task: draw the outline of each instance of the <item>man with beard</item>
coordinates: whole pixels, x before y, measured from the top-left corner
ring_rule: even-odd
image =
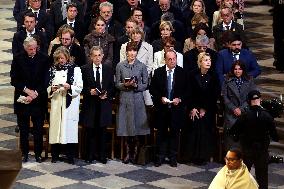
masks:
[[[242,48],[242,41],[240,35],[239,35],[235,33],[228,38],[228,48],[223,50],[219,51],[216,64],[216,72],[218,76],[221,86],[224,80],[224,76],[229,72],[230,72],[232,64],[237,60],[241,60],[245,65],[248,75],[255,78],[256,77],[261,73],[261,71],[256,59],[252,52],[246,49]]]

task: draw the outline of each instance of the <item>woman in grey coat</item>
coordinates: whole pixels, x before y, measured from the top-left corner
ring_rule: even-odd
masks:
[[[229,133],[229,129],[234,125],[236,121],[241,115],[241,114],[245,112],[248,106],[247,99],[248,92],[256,88],[256,86],[252,78],[248,76],[245,66],[241,61],[238,60],[233,63],[231,70],[228,74],[224,83],[222,87],[222,95],[224,102],[225,107],[224,112],[224,119],[225,149],[226,151],[233,147],[239,147],[239,144],[233,140]]]
[[[138,153],[138,149],[139,143],[138,136],[150,134],[150,130],[148,126],[145,105],[143,97],[143,93],[146,89],[148,84],[148,75],[146,66],[142,63],[136,59],[137,53],[137,43],[133,42],[128,42],[126,48],[127,59],[117,64],[116,69],[116,87],[120,90],[119,101],[119,110],[117,116],[117,136],[126,136],[126,151],[127,153],[123,161],[124,163],[135,162]]]

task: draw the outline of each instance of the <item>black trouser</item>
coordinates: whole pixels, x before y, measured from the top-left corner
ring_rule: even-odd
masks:
[[[76,149],[76,143],[68,143],[67,145],[66,143],[65,153],[68,159],[70,160],[74,158],[75,157]],[[52,158],[58,159],[60,154],[61,154],[61,146],[64,144],[55,143],[57,144],[51,144],[51,152]]]
[[[278,38],[274,38],[274,53],[275,63],[274,67],[275,66],[277,70],[284,71],[284,52],[283,54],[284,50],[284,38],[280,38],[280,37]]]
[[[42,115],[33,116],[21,114],[17,114],[17,121],[20,131],[20,141],[22,153],[23,155],[27,155],[29,152],[29,142],[30,122],[30,117],[33,124],[33,128],[32,132],[34,139],[34,152],[36,156],[40,156],[42,152],[43,144],[43,134],[44,116]]]
[[[247,149],[248,148],[243,149],[244,158],[243,159],[244,162],[248,168],[249,172],[251,168],[253,164],[255,168],[255,171],[256,179],[259,185],[259,189],[268,189],[268,149],[258,146],[252,146],[251,148]]]
[[[94,157],[102,159],[105,159],[106,157],[106,127],[96,127],[94,128],[86,128],[86,158],[93,161]]]
[[[157,153],[158,158],[163,159],[166,157],[170,158],[171,159],[176,159],[177,155],[178,148],[178,144],[179,134],[180,130],[170,125],[171,121],[171,116],[170,111],[172,110],[168,109],[169,112],[165,118],[166,119],[168,120],[163,123],[168,123],[170,124],[160,126],[157,131],[157,145],[159,149],[158,150],[158,155]]]

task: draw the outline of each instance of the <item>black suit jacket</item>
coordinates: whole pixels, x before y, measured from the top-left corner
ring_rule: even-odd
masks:
[[[38,52],[33,58],[29,58],[26,52],[24,51],[14,57],[12,62],[10,74],[11,80],[11,85],[15,87],[15,91],[14,102],[15,113],[32,115],[36,115],[40,114],[45,113],[46,104],[47,100],[47,93],[46,91],[47,87],[47,83],[46,79],[48,75],[48,59],[47,55],[40,53],[42,52]],[[29,104],[23,104],[16,101],[20,95],[27,96],[23,91],[25,87],[30,88],[28,89],[36,90],[39,96]]]
[[[150,25],[154,24],[156,22],[161,20],[161,17],[163,13],[158,4],[156,4],[148,10],[152,14],[149,14]],[[173,14],[175,20],[179,20],[180,22],[184,23],[183,14],[182,16],[181,10],[177,8],[172,5],[171,5],[169,10],[167,11]]]
[[[44,28],[48,40],[49,42],[54,32],[53,30],[53,26],[51,24],[50,15],[46,13],[46,11],[40,9],[38,14],[36,27],[38,30],[42,30]],[[17,20],[17,31],[18,31],[26,29],[23,27],[24,23],[24,15],[29,12],[32,12],[32,10],[30,9],[23,11],[19,14],[19,18]]]
[[[82,76],[84,85],[82,93],[83,93],[82,117],[82,122],[85,127],[93,128],[96,127],[104,127],[112,125],[112,100],[114,89],[114,84],[112,68],[111,68],[106,65],[102,65],[102,90],[107,91],[108,98],[103,100],[97,96],[89,94],[91,89],[97,88],[95,80],[93,68],[93,64],[89,63],[81,67]]]
[[[220,23],[213,27],[213,33],[212,33],[214,38],[216,42],[216,48],[218,51],[223,49],[223,40],[222,38],[223,34],[225,31],[223,27],[223,23]],[[245,43],[245,35],[243,30],[243,26],[239,24],[234,21],[232,21],[232,25],[231,26],[230,31],[235,32],[240,35],[243,43]]]
[[[76,19],[74,23],[73,29],[75,33],[75,38],[80,42],[81,46],[83,43],[82,43],[84,38],[86,34],[85,26],[83,22],[78,19]],[[57,32],[60,27],[65,24],[67,24],[67,18],[65,18],[65,19],[56,26],[55,25],[55,30],[53,30]]]
[[[23,51],[24,50],[23,45],[23,43],[27,36],[26,30],[22,30],[20,31],[15,33],[13,38],[12,45],[12,51],[13,55],[17,54]],[[47,40],[46,33],[41,31],[37,29],[36,28],[34,36],[35,35],[38,36],[40,40],[40,52],[47,54],[48,44]]]
[[[52,3],[50,7],[50,12],[51,22],[53,26],[56,26],[60,24],[63,20],[62,11],[61,12],[62,5],[61,0],[57,0],[53,2]],[[71,0],[71,2],[73,2],[77,4],[77,8],[78,12],[77,19],[81,21],[83,21],[84,16],[83,5],[80,1],[76,0]],[[55,33],[57,32],[56,30]]]
[[[186,105],[188,100],[188,87],[187,76],[182,67],[176,66],[174,73],[173,80],[173,98],[180,98],[181,102],[177,106],[171,105],[171,120],[170,127],[181,128],[185,122]],[[150,92],[153,97],[153,101],[156,113],[156,119],[157,123],[156,127],[159,128],[170,124],[165,122],[165,117],[169,116],[167,113],[169,108],[167,104],[162,104],[161,97],[167,97],[167,77],[166,66],[155,69],[154,75],[151,81],[150,88]]]
[[[132,10],[130,5],[127,2],[125,5],[121,6],[118,10],[118,12],[116,16],[115,14],[115,19],[116,17],[118,21],[123,25],[125,25],[126,20],[131,17],[131,10]],[[142,6],[142,5],[139,4],[138,7],[142,9],[143,10],[145,9]],[[143,11],[143,13],[144,19],[146,16],[146,12]]]

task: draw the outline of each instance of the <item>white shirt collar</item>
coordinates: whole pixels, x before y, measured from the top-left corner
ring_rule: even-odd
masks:
[[[71,24],[70,23],[74,24],[75,23],[75,19],[72,21],[68,20],[68,17],[67,19],[67,24]]]
[[[96,70],[98,66],[100,70],[102,68],[102,64],[99,64],[97,67],[97,65],[93,63],[93,67],[95,71]]]
[[[166,64],[166,71],[168,72],[170,70]],[[173,74],[175,69],[174,67],[172,70],[171,68]]]
[[[34,30],[31,32],[30,32],[26,30],[27,35],[31,35],[35,34],[35,27]]]
[[[41,9],[35,10],[31,8],[30,8],[33,13],[37,12],[38,14],[40,10]]]
[[[223,22],[222,25],[223,23],[223,28],[227,29],[226,28],[226,26],[229,26],[229,29],[231,29],[232,21],[231,19],[231,21],[228,25]]]

